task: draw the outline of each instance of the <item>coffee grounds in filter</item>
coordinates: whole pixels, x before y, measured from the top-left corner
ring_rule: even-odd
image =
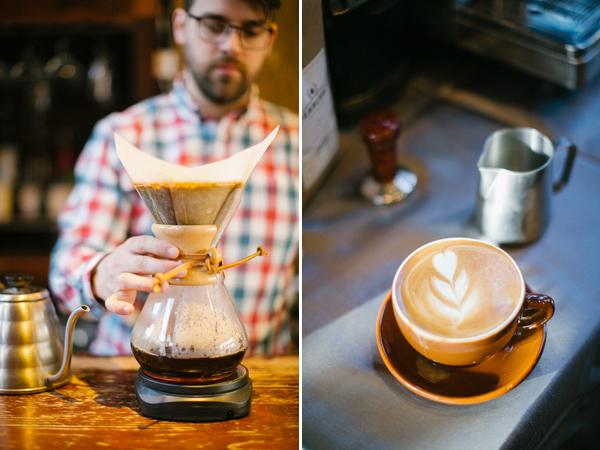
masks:
[[[149,183],[145,184],[136,184],[135,187],[152,215],[156,223],[168,225],[200,225],[215,224],[220,216],[227,213],[224,209],[228,199],[236,187],[244,187],[243,183],[209,183],[205,184],[195,183],[172,183],[166,184]]]
[[[177,222],[171,197],[170,189],[166,185],[150,184],[146,184],[144,185],[137,185],[135,186],[138,193],[143,200],[151,214],[155,222],[159,224],[172,225],[177,225]]]

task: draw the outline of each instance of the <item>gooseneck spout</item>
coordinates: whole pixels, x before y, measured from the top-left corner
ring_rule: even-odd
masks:
[[[72,352],[72,346],[73,330],[76,322],[80,315],[91,310],[88,305],[82,305],[73,311],[70,315],[66,324],[64,348],[62,365],[58,372],[52,376],[50,373],[45,374],[44,379],[47,384],[55,382],[63,378],[69,371]]]

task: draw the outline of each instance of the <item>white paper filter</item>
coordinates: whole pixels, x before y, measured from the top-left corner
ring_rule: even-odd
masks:
[[[245,183],[253,169],[277,134],[279,127],[278,125],[263,141],[236,154],[220,161],[191,168],[167,162],[147,154],[133,146],[116,133],[114,134],[117,154],[123,165],[135,184],[150,183],[160,184],[173,182],[178,183]]]

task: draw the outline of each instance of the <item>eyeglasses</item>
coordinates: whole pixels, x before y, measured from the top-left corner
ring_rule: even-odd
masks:
[[[274,28],[255,24],[240,26],[236,26],[221,19],[210,16],[194,16],[188,13],[189,17],[198,21],[198,36],[205,41],[214,44],[219,44],[225,41],[230,34],[234,29],[238,34],[242,48],[248,50],[264,50],[268,48],[271,42]]]

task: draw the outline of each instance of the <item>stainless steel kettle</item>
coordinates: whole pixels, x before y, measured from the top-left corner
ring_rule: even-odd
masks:
[[[79,316],[90,309],[87,305],[81,306],[71,313],[66,326],[64,344],[60,334],[60,325],[57,314],[47,289],[29,285],[34,277],[27,275],[9,275],[5,277],[8,287],[0,288],[0,394],[24,394],[41,392],[55,389],[67,384],[71,380],[70,362],[72,350],[72,334],[75,323]]]

